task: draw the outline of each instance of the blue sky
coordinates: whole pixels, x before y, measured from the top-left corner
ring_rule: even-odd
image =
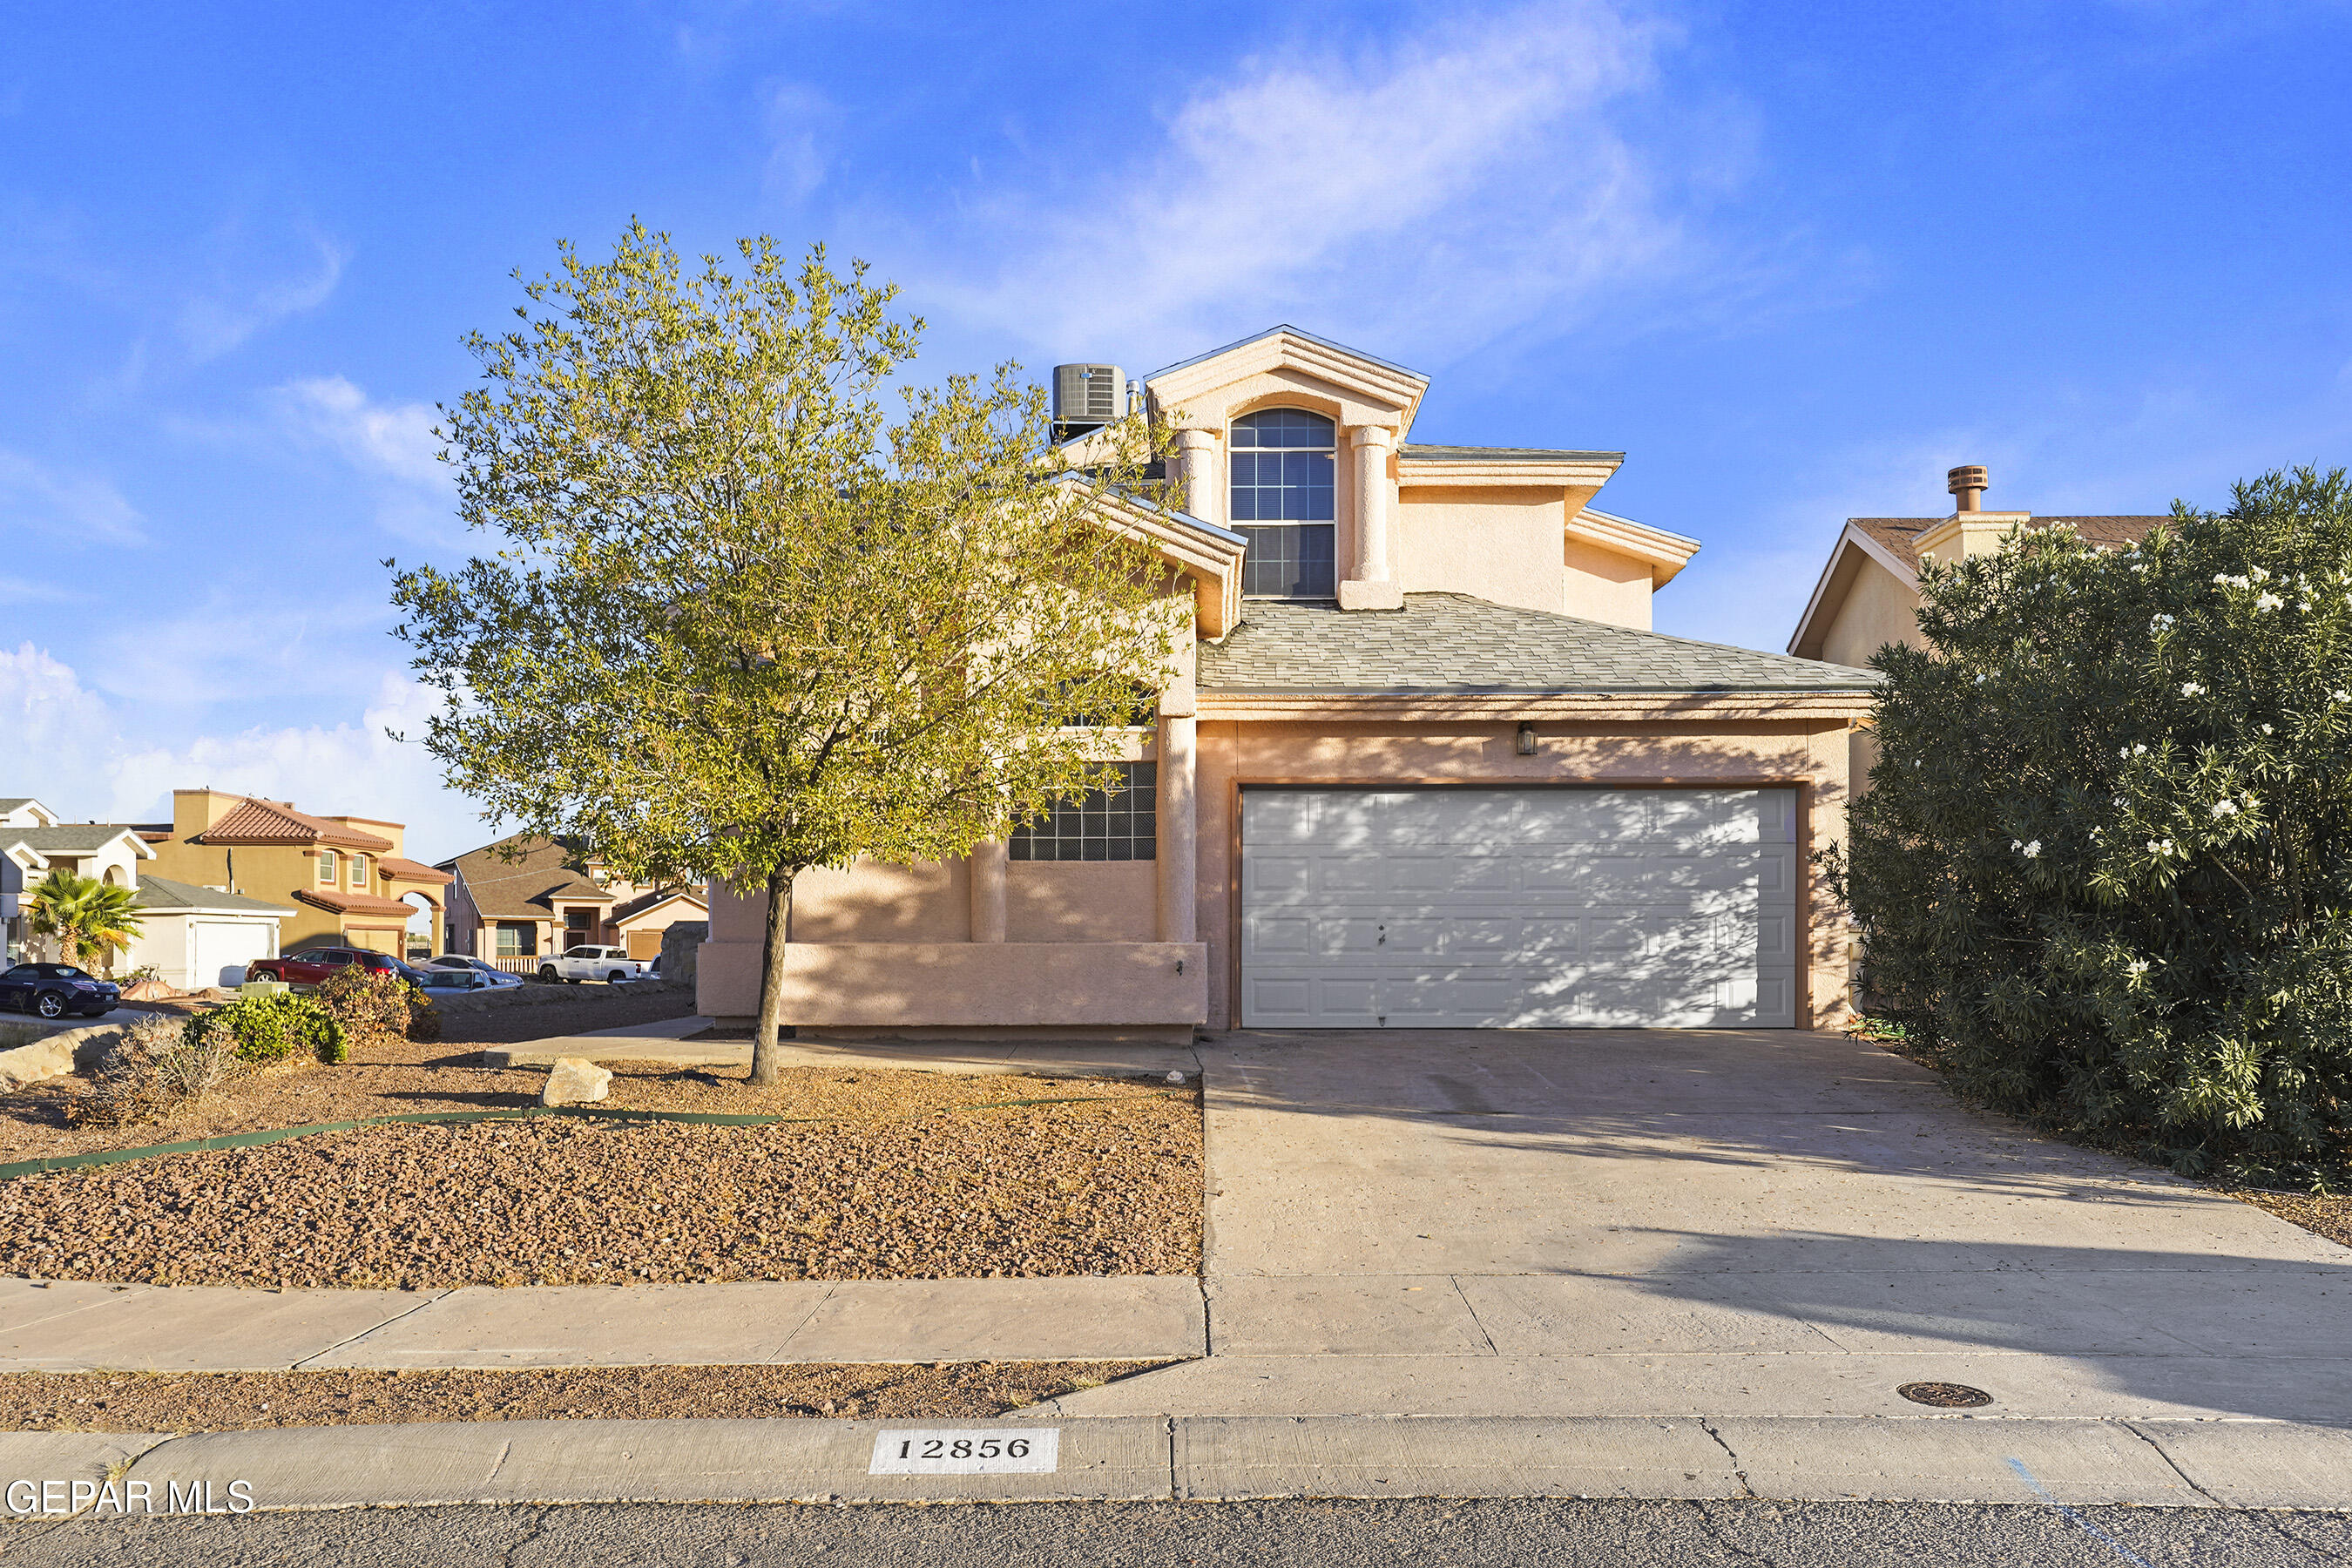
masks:
[[[1780,648],[1844,515],[1939,513],[1945,468],[1989,464],[1991,505],[2055,513],[2221,503],[2232,479],[2284,464],[2352,459],[2352,8],[2341,4],[1289,5],[1276,7],[341,5],[8,8],[0,33],[0,795],[34,794],[73,818],[160,816],[170,787],[210,784],[412,823],[412,851],[436,858],[487,836],[419,751],[383,735],[423,714],[390,627],[382,558],[457,560],[466,552],[427,427],[474,374],[460,336],[498,324],[562,236],[600,248],[635,214],[698,251],[755,231],[870,258],[929,322],[925,372],[1106,357],[1139,374],[1285,320],[1431,375],[1417,439],[1626,449],[1603,507],[1705,541],[1698,560],[1656,600],[1663,631]]]

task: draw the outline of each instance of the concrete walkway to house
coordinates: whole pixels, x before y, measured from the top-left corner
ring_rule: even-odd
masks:
[[[2200,1187],[1959,1109],[1922,1068],[1845,1037],[1788,1031],[1235,1035],[1202,1047],[1208,1102],[1208,1359],[1066,1397],[1067,1414],[1202,1415],[1919,1415],[1896,1384],[1949,1380],[1986,1390],[1991,1415],[2352,1421],[2352,1251]]]

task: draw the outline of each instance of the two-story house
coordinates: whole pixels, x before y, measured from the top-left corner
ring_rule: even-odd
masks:
[[[704,920],[706,905],[700,889],[643,886],[620,877],[601,862],[544,835],[516,834],[438,864],[452,878],[447,904],[448,952],[493,960],[509,971],[530,972],[540,960],[581,944],[624,946],[633,958],[649,959],[660,953],[662,933],[673,921]]]
[[[1828,1023],[1845,1006],[1846,937],[1811,859],[1843,821],[1851,730],[1867,712],[1869,671],[1653,633],[1650,599],[1698,549],[1697,542],[1599,509],[1622,452],[1415,443],[1412,436],[1428,382],[1420,374],[1281,326],[1144,378],[1140,395],[1177,440],[1178,471],[1168,496],[1105,500],[1100,521],[1151,542],[1191,602],[1194,632],[1148,727],[1124,732],[1120,783],[951,864],[856,866],[802,877],[791,912],[783,1016],[804,1036],[1188,1037],[1195,1027],[1804,1026]],[[699,953],[700,1011],[736,1021],[755,1013],[765,900],[713,889],[710,939]]]
[[[279,940],[287,952],[324,945],[350,946],[420,958],[437,952],[448,874],[404,857],[404,825],[354,816],[318,816],[297,810],[289,804],[206,789],[173,791],[173,821],[140,829],[155,856],[154,872],[176,881],[289,905]]]

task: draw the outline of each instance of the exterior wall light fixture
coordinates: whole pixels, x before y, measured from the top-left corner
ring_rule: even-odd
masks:
[[[1535,755],[1538,750],[1537,736],[1534,725],[1529,722],[1520,722],[1517,730],[1516,751],[1518,755]]]

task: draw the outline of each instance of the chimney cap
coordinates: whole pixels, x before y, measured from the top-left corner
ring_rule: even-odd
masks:
[[[1952,468],[1948,472],[1948,492],[1957,495],[1968,489],[1982,490],[1989,488],[1989,477],[1987,468],[1970,465]]]

